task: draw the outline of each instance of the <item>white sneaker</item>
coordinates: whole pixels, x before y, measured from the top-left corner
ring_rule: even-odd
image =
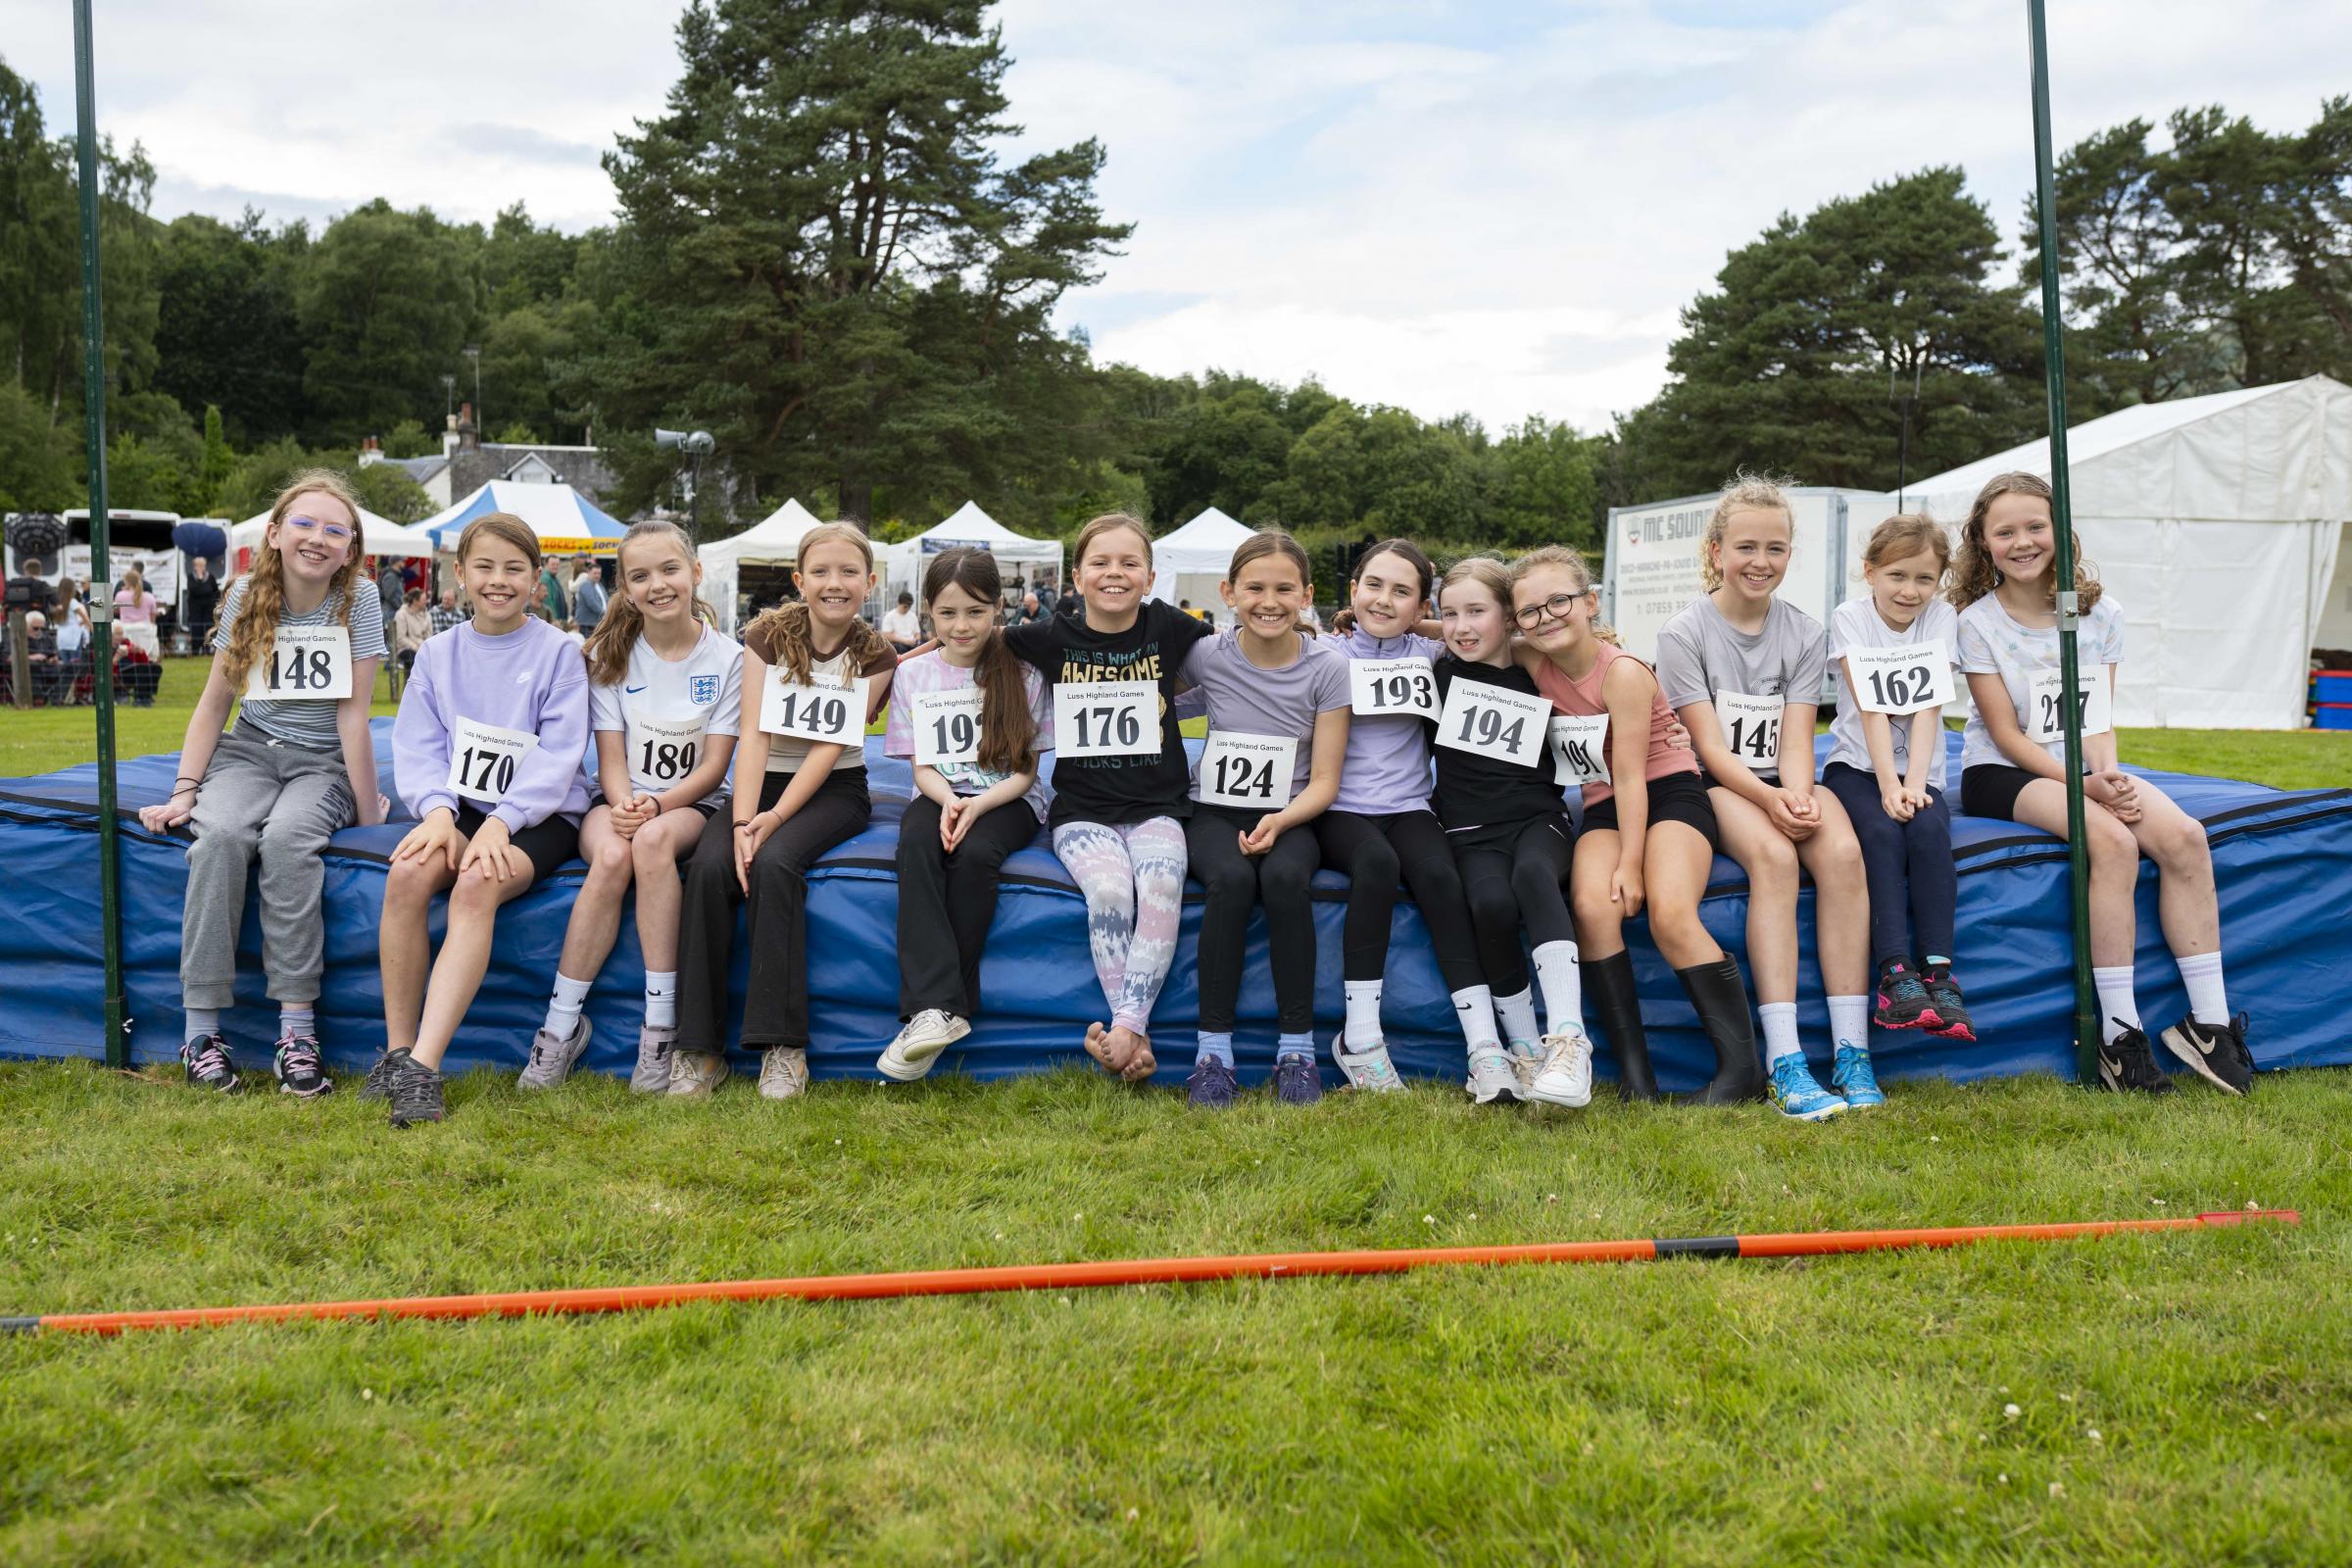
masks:
[[[808,1081],[807,1048],[778,1047],[765,1048],[757,1089],[761,1097],[773,1100],[796,1098],[806,1093]]]
[[[1545,1056],[1529,1089],[1529,1097],[1540,1102],[1578,1109],[1589,1104],[1592,1097],[1592,1045],[1582,1032],[1544,1036]]]
[[[683,1098],[704,1098],[709,1096],[731,1075],[731,1067],[725,1054],[673,1050],[670,1056],[671,1070],[666,1092],[669,1096]]]
[[[1511,1041],[1507,1047],[1508,1063],[1516,1076],[1521,1092],[1519,1098],[1523,1100],[1530,1098],[1528,1092],[1544,1063],[1544,1052],[1537,1043],[1526,1041]]]
[[[660,1094],[668,1090],[672,1075],[671,1055],[676,1032],[674,1027],[661,1027],[641,1026],[636,1062],[630,1082],[630,1091],[640,1094]]]
[[[518,1078],[518,1088],[525,1090],[553,1089],[562,1085],[590,1045],[591,1029],[589,1021],[583,1013],[569,1039],[560,1039],[543,1028],[535,1031],[527,1061]]]
[[[913,1082],[925,1076],[947,1047],[970,1034],[968,1021],[936,1008],[918,1011],[894,1038],[877,1061],[877,1070],[897,1082]]]
[[[1506,1052],[1498,1046],[1486,1046],[1471,1052],[1468,1058],[1469,1077],[1465,1087],[1476,1103],[1487,1104],[1501,1100],[1517,1101],[1524,1098],[1521,1082]]]
[[[1344,1033],[1335,1036],[1332,1046],[1333,1059],[1346,1076],[1351,1088],[1369,1092],[1402,1092],[1405,1088],[1396,1070],[1384,1042],[1376,1042],[1362,1052],[1350,1053],[1346,1048]]]

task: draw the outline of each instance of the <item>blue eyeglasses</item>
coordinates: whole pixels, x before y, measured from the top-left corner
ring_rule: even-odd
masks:
[[[353,529],[338,522],[325,522],[297,513],[284,518],[284,525],[298,533],[308,534],[315,533],[331,543],[347,543],[353,536]]]

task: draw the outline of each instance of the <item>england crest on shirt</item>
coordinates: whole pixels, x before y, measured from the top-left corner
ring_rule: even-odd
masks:
[[[718,701],[720,678],[713,674],[698,674],[689,677],[689,700],[695,706],[710,706]]]

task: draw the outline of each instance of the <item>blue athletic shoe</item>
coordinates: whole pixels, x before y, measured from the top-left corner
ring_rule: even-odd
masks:
[[[1189,1104],[1199,1108],[1221,1109],[1231,1106],[1237,1091],[1237,1082],[1234,1068],[1220,1057],[1200,1057],[1187,1080]]]
[[[1773,1064],[1768,1083],[1768,1095],[1786,1117],[1806,1121],[1817,1121],[1842,1114],[1848,1107],[1847,1102],[1822,1088],[1812,1075],[1801,1054],[1791,1054],[1781,1057]]]
[[[1832,1084],[1833,1089],[1842,1094],[1849,1108],[1867,1108],[1884,1104],[1886,1098],[1877,1083],[1870,1053],[1863,1049],[1844,1045],[1837,1050]]]
[[[1318,1066],[1313,1056],[1290,1052],[1278,1056],[1273,1075],[1275,1097],[1279,1102],[1294,1104],[1308,1104],[1318,1102],[1322,1097]]]

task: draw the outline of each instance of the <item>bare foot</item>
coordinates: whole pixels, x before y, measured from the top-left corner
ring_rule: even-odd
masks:
[[[1156,1060],[1147,1036],[1119,1025],[1109,1032],[1110,1051],[1115,1054],[1122,1045],[1126,1048],[1127,1059],[1121,1075],[1130,1083],[1149,1079],[1156,1071]]]
[[[1122,1072],[1129,1059],[1125,1053],[1113,1053],[1111,1036],[1101,1022],[1089,1022],[1084,1039],[1084,1048],[1088,1054],[1107,1070],[1116,1073]]]

